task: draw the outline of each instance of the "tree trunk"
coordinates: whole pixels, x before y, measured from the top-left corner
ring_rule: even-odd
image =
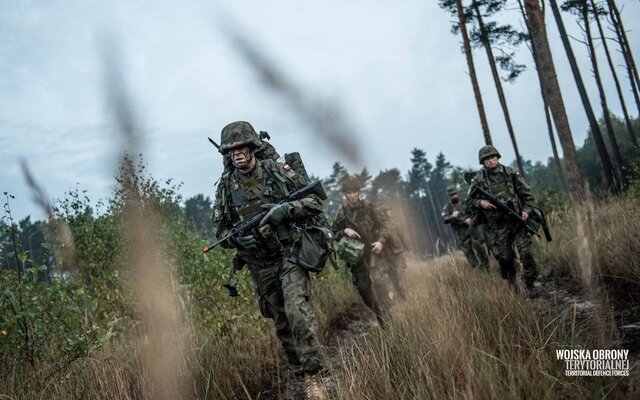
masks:
[[[569,190],[566,178],[558,152],[553,129],[553,125],[550,112],[542,83],[542,78],[538,72],[535,44],[529,39],[529,44],[531,45],[530,50],[535,63],[536,63],[536,71],[538,74],[538,81],[540,86],[541,96],[543,101],[546,123],[553,154],[554,162],[562,190],[566,193],[569,193]],[[524,21],[527,22],[526,14],[521,0],[518,0],[518,4]]]
[[[557,77],[553,60],[547,37],[543,11],[538,0],[525,0],[525,6],[527,17],[527,24],[531,35],[531,39],[536,49],[536,64],[541,77],[545,95],[549,105],[563,150],[566,165],[571,196],[576,200],[581,201],[584,197],[583,177],[578,164],[577,155]]]
[[[459,19],[459,24],[461,33],[463,40],[463,45],[469,70],[469,73],[472,84],[477,107],[478,109],[482,129],[486,145],[491,145],[492,141],[481,95],[476,73],[469,39],[466,27],[466,21],[462,7],[461,0],[456,0],[457,11]]]
[[[589,15],[587,0],[583,0],[582,15],[589,54],[592,66],[592,70],[598,90],[604,119],[614,156],[614,167],[620,188],[623,192],[626,186],[622,169],[623,162],[619,146],[613,129],[606,97],[599,72],[598,64],[590,28]]]
[[[611,22],[614,27],[624,60],[633,95],[638,110],[638,114],[640,117],[640,97],[639,95],[640,85],[634,76],[634,73],[631,50],[626,41],[626,35],[623,30],[622,23],[618,10],[613,0],[607,0],[611,18]]]
[[[603,138],[602,133],[588,96],[578,65],[565,29],[559,9],[556,0],[549,0],[552,10],[568,60],[570,64],[571,68],[578,91],[589,122],[591,133],[593,135],[596,146],[603,168],[604,176],[608,187],[610,191],[616,191],[616,185],[613,174],[613,166]]]
[[[428,214],[425,205],[425,201],[426,199],[422,197],[418,197],[417,200],[419,204],[422,214],[424,221],[424,238],[425,248],[429,248],[432,252],[436,248],[435,244],[437,239],[434,239],[434,234],[430,226],[430,219],[428,218]]]
[[[608,46],[604,32],[596,7],[594,0],[590,0],[594,13],[594,17],[596,22],[607,60],[614,82],[624,116],[626,127],[632,143],[637,150],[638,147],[638,141],[632,126],[624,99],[619,80],[609,51]]]
[[[550,110],[545,99],[543,93],[543,101],[544,105],[546,122],[554,159],[554,162],[562,190],[566,193],[569,193],[569,189],[566,178],[560,159],[556,144]]]
[[[509,111],[499,75],[486,29],[476,0],[472,0],[472,5],[474,9],[481,34],[481,40],[486,51],[494,82],[497,92],[499,100],[504,116],[508,132],[513,146],[519,173],[525,178],[525,173],[522,160],[519,151],[511,120]]]
[[[617,20],[626,50],[627,55],[628,55],[636,86],[640,92],[640,78],[631,49],[631,47],[627,37],[619,11],[616,5],[614,0],[610,0],[609,3],[613,10]]]

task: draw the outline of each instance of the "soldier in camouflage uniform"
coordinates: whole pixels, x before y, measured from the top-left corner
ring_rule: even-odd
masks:
[[[386,276],[390,267],[389,261],[383,256],[382,252],[390,238],[379,211],[370,203],[360,198],[360,184],[354,179],[349,179],[342,183],[342,190],[346,199],[346,203],[338,211],[332,226],[335,239],[339,240],[345,236],[362,241],[364,245],[364,256],[361,261],[356,264],[346,264],[352,275],[352,281],[364,302],[376,315],[379,322],[383,325],[382,311],[387,309],[389,305],[388,288]]]
[[[217,187],[213,218],[218,239],[226,236],[234,224],[268,208],[268,212],[258,227],[240,237],[233,237],[222,243],[223,247],[236,249],[240,265],[247,264],[255,286],[261,313],[265,317],[273,319],[277,333],[292,369],[298,374],[304,374],[309,398],[326,398],[326,390],[322,384],[319,372],[322,368],[316,331],[316,319],[309,302],[310,284],[308,272],[288,259],[300,239],[300,233],[292,224],[307,220],[321,213],[323,208],[322,201],[314,194],[300,200],[276,204],[283,197],[309,183],[286,164],[282,164],[270,159],[257,159],[254,153],[262,143],[249,122],[238,121],[225,126],[222,131],[220,149],[223,154],[228,154],[234,167],[225,171]],[[283,244],[276,234],[278,227],[288,230],[289,241]]]
[[[488,232],[491,242],[492,253],[499,262],[502,277],[510,282],[512,287],[517,290],[515,281],[516,271],[514,246],[518,253],[523,269],[523,279],[529,295],[535,296],[534,282],[537,276],[537,268],[532,252],[532,242],[530,233],[519,223],[498,210],[492,203],[477,194],[467,200],[467,204],[470,215],[473,219],[481,215],[486,221]],[[527,220],[535,208],[535,201],[528,184],[515,170],[499,163],[500,154],[492,145],[482,147],[479,151],[479,160],[483,167],[476,174],[471,183],[470,194],[475,185],[479,185],[499,199]]]
[[[444,207],[442,213],[443,222],[450,225],[456,236],[459,244],[462,248],[466,258],[472,267],[478,267],[484,270],[489,269],[489,260],[485,246],[483,233],[478,229],[479,225],[472,220],[468,215],[467,210],[466,201],[460,198],[457,190],[454,186],[447,188],[447,193],[449,197],[449,201]]]
[[[393,223],[389,215],[390,211],[390,207],[380,207],[380,215],[382,218],[382,223],[386,226],[389,233],[389,240],[385,249],[383,249],[383,253],[389,261],[391,266],[388,271],[389,278],[393,286],[396,293],[404,300],[406,299],[406,286],[405,273],[407,266],[404,254],[409,248],[404,236],[396,224]]]

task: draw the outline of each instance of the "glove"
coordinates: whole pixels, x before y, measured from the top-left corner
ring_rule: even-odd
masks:
[[[264,204],[261,208],[269,209],[268,213],[264,216],[260,222],[260,225],[264,225],[268,223],[274,226],[278,226],[283,222],[291,217],[291,211],[292,207],[289,203],[273,204]]]
[[[245,250],[256,251],[257,249],[257,240],[251,235],[247,235],[245,236],[241,236],[233,238],[234,243],[235,242],[236,246]]]

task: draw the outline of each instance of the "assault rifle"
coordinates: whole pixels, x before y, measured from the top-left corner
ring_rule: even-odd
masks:
[[[204,253],[207,253],[221,243],[233,237],[245,236],[250,230],[259,225],[259,224],[263,217],[270,211],[266,209],[244,220],[238,222],[234,224],[229,233],[214,243],[208,246],[203,249]],[[278,201],[276,204],[281,204],[285,202],[289,202],[299,200],[312,194],[317,195],[322,201],[328,198],[319,180],[315,180]],[[277,228],[278,240],[285,242],[288,240],[288,229]]]
[[[534,209],[532,213],[532,218],[540,221],[536,223],[531,220],[526,220],[522,218],[520,214],[519,214],[506,204],[483,188],[479,185],[474,185],[469,194],[470,198],[477,194],[478,194],[493,205],[499,210],[521,224],[529,232],[541,238],[541,236],[538,232],[540,226],[542,226],[545,237],[547,241],[551,241],[552,239],[546,223],[546,220],[542,211],[538,209]]]

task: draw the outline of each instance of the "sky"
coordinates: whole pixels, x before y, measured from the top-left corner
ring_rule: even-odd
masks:
[[[109,197],[122,144],[106,101],[105,58],[117,56],[142,137],[141,149],[151,175],[162,182],[170,178],[183,183],[181,193],[185,199],[199,193],[211,196],[222,169],[222,158],[207,141],[207,135],[218,141],[222,127],[235,120],[249,120],[257,130],[267,130],[280,154],[299,151],[311,175],[328,177],[333,163],[339,160],[353,172],[366,166],[374,176],[381,170],[398,168],[404,175],[409,168],[412,148],[423,148],[432,163],[441,151],[454,166],[477,167],[477,151],[484,143],[460,37],[450,33],[452,18],[437,6],[437,0],[382,1],[346,0],[307,1],[301,0],[191,2],[162,0],[146,1],[55,1],[1,0],[0,9],[0,190],[16,197],[9,201],[14,219],[45,217],[34,203],[19,166],[23,159],[51,199],[62,198],[67,190],[83,189],[92,201]],[[314,133],[283,98],[265,88],[221,28],[224,22],[248,38],[311,98],[336,105],[347,119],[366,161],[354,165]],[[514,84],[503,84],[521,154],[526,159],[545,162],[551,154],[537,78],[529,51],[523,47],[516,57],[529,68]],[[549,9],[546,22],[575,144],[581,146],[586,136],[588,124]],[[507,164],[515,158],[493,84],[484,49],[474,49],[474,58],[493,140]],[[635,57],[640,57],[640,3],[633,1],[618,0]],[[584,44],[572,42],[596,113],[602,115]],[[612,112],[622,115],[600,45],[597,51]],[[638,117],[623,68],[617,68],[632,116]],[[521,26],[516,2],[504,15],[505,20]],[[572,16],[562,15],[572,36],[581,36]],[[117,44],[118,53],[104,51],[106,42]],[[623,63],[616,51],[616,66]]]

